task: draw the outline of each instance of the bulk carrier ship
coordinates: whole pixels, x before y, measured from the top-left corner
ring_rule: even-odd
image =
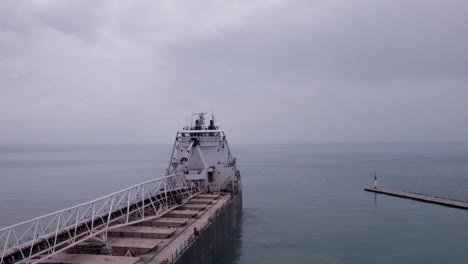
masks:
[[[197,113],[195,121],[177,132],[168,168],[164,177],[142,183],[89,202],[0,229],[0,264],[27,263],[40,263],[89,264],[104,263],[137,264],[143,263],[162,264],[176,263],[181,264],[215,263],[230,239],[240,221],[242,206],[242,187],[240,173],[236,166],[236,159],[232,157],[225,133],[216,126],[214,116],[206,125],[205,118],[206,113]]]

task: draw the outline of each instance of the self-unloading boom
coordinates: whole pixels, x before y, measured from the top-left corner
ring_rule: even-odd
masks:
[[[92,263],[99,262],[96,257],[106,258],[115,254],[128,256],[131,248],[146,243],[150,243],[148,250],[153,250],[151,254],[160,254],[154,250],[159,242],[146,240],[148,235],[155,236],[157,232],[182,233],[187,234],[185,230],[154,230],[145,226],[153,226],[153,220],[163,224],[178,225],[177,221],[166,219],[172,216],[181,216],[200,217],[204,212],[192,211],[204,203],[202,210],[210,204],[213,208],[207,210],[211,217],[183,222],[195,225],[199,220],[207,226],[226,209],[221,225],[230,227],[222,231],[223,234],[230,234],[235,224],[239,222],[242,205],[241,181],[240,174],[236,167],[236,159],[232,157],[225,133],[216,126],[213,117],[208,126],[205,125],[204,113],[199,113],[194,123],[177,132],[169,166],[165,177],[145,182],[98,199],[14,225],[0,229],[0,264],[27,263],[39,263],[46,259],[70,258],[74,261],[73,251],[82,257],[81,247],[97,242],[99,251],[95,254]],[[115,245],[115,241],[128,243],[130,239],[111,237],[124,232],[144,237],[131,239],[131,245],[125,244],[123,253],[121,246]],[[226,239],[220,241],[218,237],[209,237],[209,243],[217,243],[202,250],[213,253],[215,248],[221,248]],[[173,240],[167,239],[166,243],[178,243],[175,237]],[[184,241],[186,249],[194,241]],[[175,257],[180,256],[181,252],[176,250]],[[197,263],[208,263],[205,259]],[[174,253],[170,254],[174,262]],[[66,254],[56,255],[61,252]]]
[[[186,200],[199,193],[199,189],[192,183],[186,180],[184,173],[178,173],[143,183],[86,203],[82,204],[11,226],[0,229],[0,264],[25,263],[35,263],[72,247],[90,238],[95,238],[104,242],[107,238],[107,232],[112,229],[140,222],[159,217],[178,204],[178,201]]]

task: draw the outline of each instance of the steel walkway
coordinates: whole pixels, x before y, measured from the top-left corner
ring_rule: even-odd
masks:
[[[200,193],[199,189],[190,181],[186,180],[184,173],[178,173],[142,183],[89,202],[85,203],[14,225],[0,229],[0,264],[21,263],[36,263],[75,246],[84,241],[93,238],[102,242],[112,249],[108,240],[108,231],[130,225],[160,217],[180,204]]]

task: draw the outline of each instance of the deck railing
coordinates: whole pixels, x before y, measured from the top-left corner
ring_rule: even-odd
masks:
[[[189,199],[199,193],[199,189],[191,182],[186,179],[183,173],[178,173],[142,183],[94,200],[92,201],[29,220],[24,222],[0,229],[0,264],[7,264],[19,262],[24,263],[34,263],[70,248],[87,239],[94,238],[106,244],[107,240],[107,232],[111,229],[157,218],[170,210],[183,200]]]

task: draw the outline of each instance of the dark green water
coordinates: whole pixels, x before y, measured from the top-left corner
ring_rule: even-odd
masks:
[[[381,187],[418,192],[458,199],[468,200],[468,143],[394,143],[382,144],[361,144],[262,145],[235,145],[231,147],[236,157],[243,177],[244,197],[243,221],[238,234],[231,243],[220,263],[468,263],[468,211],[364,192],[362,188],[373,185],[373,172],[377,171]],[[0,149],[0,226],[4,226],[95,198],[131,185],[162,175],[170,154],[170,146],[10,146],[2,145]]]

